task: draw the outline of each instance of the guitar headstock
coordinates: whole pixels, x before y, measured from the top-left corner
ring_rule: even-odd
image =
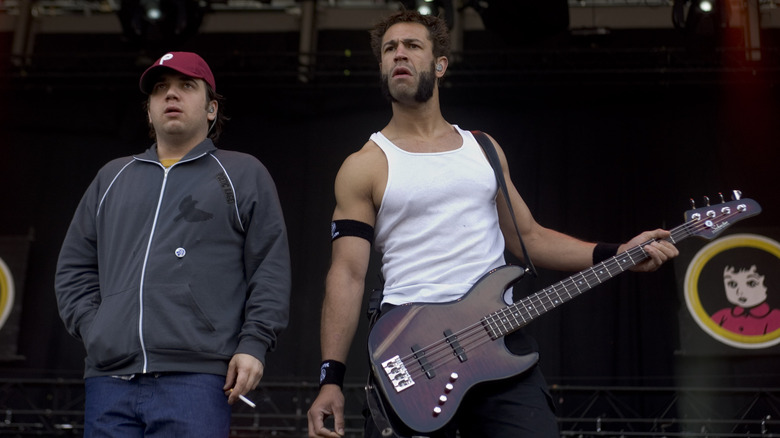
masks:
[[[685,212],[686,226],[692,234],[707,239],[713,239],[730,226],[740,220],[757,215],[761,212],[761,207],[757,202],[751,199],[747,198],[740,199],[741,192],[734,191],[734,200],[730,201],[724,201],[721,194],[721,203],[710,206],[709,199],[705,197],[706,206],[689,210]]]

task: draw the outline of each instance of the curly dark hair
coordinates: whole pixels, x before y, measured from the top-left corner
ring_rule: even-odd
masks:
[[[224,106],[225,98],[214,90],[209,84],[203,81],[206,89],[206,93],[207,110],[209,101],[217,100],[217,114],[214,123],[209,132],[208,137],[216,144],[223,130],[225,122],[230,119],[224,115]],[[156,140],[156,133],[154,127],[150,121],[149,123],[149,135],[151,139]],[[143,106],[144,112],[148,112],[151,94],[144,102]]]
[[[415,10],[402,10],[385,18],[374,26],[370,33],[372,50],[377,60],[381,62],[381,49],[382,39],[387,30],[392,26],[399,23],[417,23],[425,26],[428,30],[429,39],[433,42],[433,55],[437,58],[442,56],[449,57],[450,51],[450,37],[448,28],[445,20],[435,16],[429,15],[424,15]]]

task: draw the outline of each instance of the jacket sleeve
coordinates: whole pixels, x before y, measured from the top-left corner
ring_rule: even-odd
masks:
[[[100,302],[100,290],[98,274],[97,235],[95,217],[98,195],[97,177],[89,187],[79,203],[66,235],[59,256],[55,276],[55,292],[59,313],[69,333],[81,341],[85,331],[94,317]]]
[[[244,266],[248,288],[244,314],[245,318],[239,337],[239,342],[236,353],[251,354],[265,364],[265,353],[275,349],[278,335],[288,325],[291,282],[291,273],[289,249],[286,228],[281,207],[275,185],[270,175],[264,166],[260,165],[260,170],[256,173],[249,212],[251,216],[245,227],[246,237],[244,253]]]

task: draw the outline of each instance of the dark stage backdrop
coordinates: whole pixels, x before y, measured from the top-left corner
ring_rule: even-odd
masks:
[[[739,189],[762,204],[764,213],[743,223],[751,228],[777,226],[780,222],[777,175],[780,104],[776,91],[765,84],[673,85],[549,85],[541,87],[519,80],[513,86],[445,87],[441,92],[444,117],[463,128],[486,130],[500,142],[509,157],[513,181],[541,223],[587,240],[625,241],[641,230],[679,225],[690,199]],[[148,146],[141,94],[132,87],[112,87],[106,80],[105,89],[62,87],[5,90],[2,97],[0,178],[4,208],[0,220],[0,235],[31,236],[17,353],[24,358],[0,364],[0,374],[28,376],[79,376],[83,365],[83,347],[66,334],[56,310],[52,284],[58,250],[78,200],[100,166],[112,158],[142,151]],[[289,229],[294,278],[291,324],[281,337],[278,350],[269,356],[265,379],[315,382],[320,359],[318,333],[320,303],[330,256],[329,225],[333,205],[332,182],[343,158],[363,145],[370,133],[383,128],[391,113],[375,87],[234,87],[215,72],[231,118],[219,146],[249,152],[265,163],[276,180]],[[698,367],[678,352],[680,300],[672,264],[653,274],[624,274],[526,327],[539,340],[542,366],[551,383],[668,385],[710,371],[718,378],[738,368]],[[363,325],[352,350],[348,379],[361,382],[366,370]],[[536,291],[566,276],[542,270],[538,279],[525,278],[518,289],[524,293]],[[777,379],[776,359],[755,357],[740,360],[739,369],[765,368],[770,379]],[[375,261],[366,286],[377,286]],[[115,80],[136,82],[136,77]]]

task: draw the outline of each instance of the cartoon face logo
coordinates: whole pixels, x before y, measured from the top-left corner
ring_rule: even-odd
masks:
[[[766,348],[780,343],[780,291],[773,287],[773,276],[780,271],[780,244],[763,236],[748,234],[736,234],[712,242],[701,249],[689,264],[685,279],[684,290],[686,304],[692,317],[705,332],[718,341],[737,348],[752,349]]]
[[[767,289],[764,285],[764,280],[765,276],[757,274],[756,265],[752,265],[748,270],[743,269],[738,271],[733,266],[726,266],[724,270],[724,287],[728,301],[732,304],[745,308],[752,308],[766,301],[767,297]]]
[[[721,309],[712,316],[712,320],[720,326],[738,335],[757,336],[765,335],[780,329],[780,309],[773,309],[768,302],[767,288],[764,283],[765,276],[759,274],[755,264],[748,269],[736,269],[732,266],[726,266],[723,272],[723,280],[726,298],[732,306]]]

